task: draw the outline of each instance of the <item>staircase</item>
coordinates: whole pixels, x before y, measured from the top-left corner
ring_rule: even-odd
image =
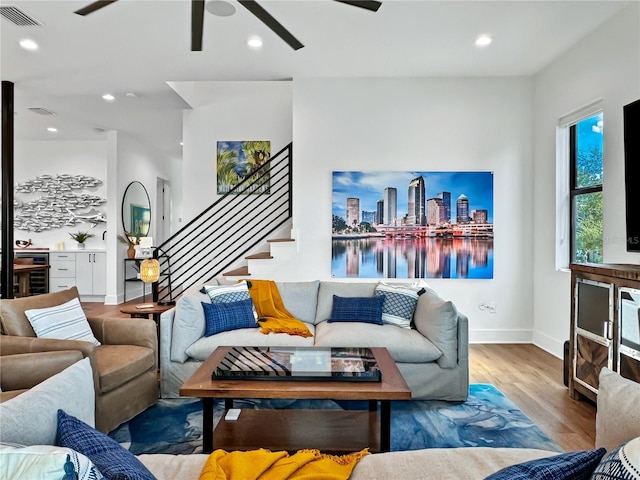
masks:
[[[232,270],[227,271],[221,274],[228,279],[237,279],[254,276],[254,278],[272,277],[270,273],[277,262],[279,258],[285,257],[286,258],[291,256],[295,240],[291,238],[275,238],[269,239],[265,242],[269,249],[268,251],[261,251],[244,257],[246,264]]]
[[[154,250],[154,257],[160,261],[160,280],[153,285],[153,301],[168,301],[172,296],[174,300],[190,287],[202,285],[221,275],[231,278],[245,276],[260,270],[261,262],[267,262],[276,255],[272,253],[278,249],[278,244],[292,244],[294,240],[280,237],[289,229],[292,216],[292,144],[290,143],[252,171],[238,184]]]

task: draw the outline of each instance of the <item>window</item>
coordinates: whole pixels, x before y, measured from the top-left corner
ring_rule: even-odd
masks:
[[[570,249],[571,261],[577,263],[601,263],[603,258],[603,221],[602,198],[603,166],[603,114],[600,112],[569,125],[569,165],[570,229]]]

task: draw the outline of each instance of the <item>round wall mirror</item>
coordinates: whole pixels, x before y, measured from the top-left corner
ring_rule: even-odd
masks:
[[[150,201],[147,190],[141,182],[137,181],[133,181],[126,188],[123,196],[122,207],[122,222],[125,233],[132,237],[145,237],[149,235],[151,219],[151,214]]]

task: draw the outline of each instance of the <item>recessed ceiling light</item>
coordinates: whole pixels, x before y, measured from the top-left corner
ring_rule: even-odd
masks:
[[[248,46],[252,48],[258,48],[262,47],[263,43],[263,42],[260,37],[255,36],[251,36],[247,41]]]
[[[217,16],[222,17],[226,17],[231,16],[235,14],[236,10],[235,6],[225,1],[219,0],[212,0],[206,4],[206,10],[210,13]]]
[[[58,131],[57,128],[53,127],[49,127],[46,129],[50,132],[54,133]]]
[[[133,92],[128,92],[124,95],[126,95],[126,97],[133,98],[137,98],[137,94]]]
[[[38,50],[39,46],[38,45],[34,40],[30,39],[24,39],[19,42],[19,45],[24,49],[29,51],[33,51]]]
[[[108,101],[114,101],[115,99],[115,97],[111,94],[105,94],[101,97],[105,100]]]
[[[492,35],[488,34],[482,34],[477,37],[477,38],[475,42],[475,46],[482,47],[490,45],[493,42],[494,38]]]

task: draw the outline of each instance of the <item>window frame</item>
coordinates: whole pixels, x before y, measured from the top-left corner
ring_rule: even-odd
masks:
[[[555,200],[556,211],[555,220],[555,270],[569,272],[569,267],[572,262],[573,251],[570,245],[575,222],[571,215],[573,201],[570,195],[571,184],[570,175],[576,175],[570,172],[570,152],[569,127],[599,113],[603,113],[604,119],[604,100],[600,97],[593,100],[558,117],[556,128],[555,157],[556,161],[555,170],[556,195]]]
[[[569,216],[570,220],[569,227],[569,263],[576,263],[576,253],[575,249],[576,237],[576,210],[577,198],[581,196],[594,193],[603,192],[602,178],[600,184],[581,187],[577,187],[577,157],[576,140],[577,124],[598,114],[603,114],[602,108],[573,122],[567,126],[569,135]],[[604,150],[603,148],[602,169],[604,174]]]

